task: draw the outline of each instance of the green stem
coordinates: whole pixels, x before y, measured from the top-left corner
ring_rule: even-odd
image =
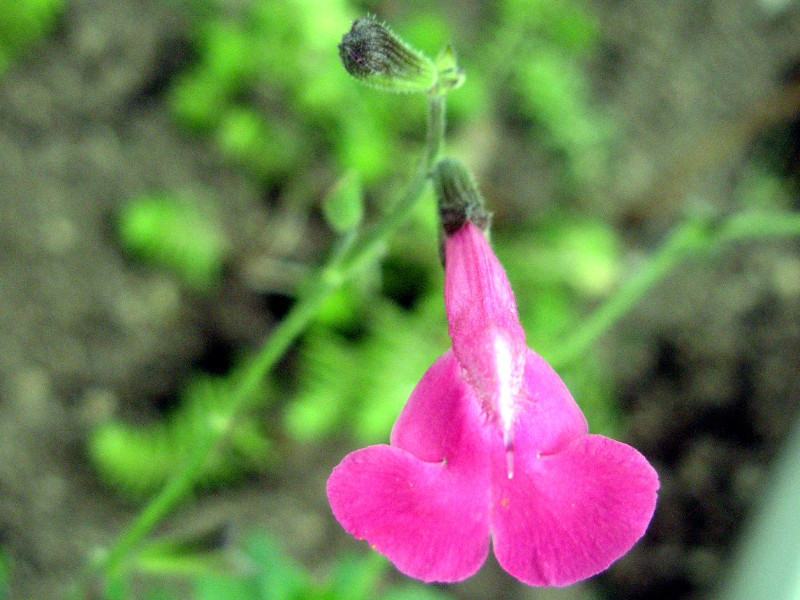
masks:
[[[334,252],[328,264],[319,271],[315,278],[284,319],[276,326],[271,335],[232,390],[228,414],[221,417],[222,426],[210,424],[195,446],[183,467],[144,508],[98,563],[97,568],[111,578],[116,577],[130,551],[192,491],[203,472],[206,463],[254,395],[266,375],[308,325],[323,303],[332,293],[378,256],[386,240],[408,216],[424,189],[430,171],[442,147],[445,124],[445,100],[443,95],[435,95],[428,98],[428,126],[425,151],[405,194],[393,209],[374,226],[351,243],[344,243],[339,252]]]
[[[428,180],[429,175],[440,153],[443,144],[445,127],[445,96],[441,94],[428,96],[428,116],[426,142],[426,148],[407,191],[389,214],[379,222],[353,245],[345,260],[347,264],[341,270],[342,274],[348,275],[359,270],[373,258],[374,254],[381,251],[382,244],[405,218],[421,195]]]
[[[744,213],[733,215],[714,225],[696,219],[690,220],[678,226],[657,252],[652,255],[636,274],[631,277],[552,352],[546,353],[549,362],[555,368],[562,368],[583,356],[601,336],[611,329],[643,296],[678,265],[690,257],[716,251],[725,244],[761,238],[800,237],[800,214],[787,213]]]
[[[719,243],[734,242],[749,239],[785,237],[797,237],[800,233],[800,214],[787,212],[779,213],[758,212],[760,213],[742,213],[731,216],[717,229],[716,236]]]

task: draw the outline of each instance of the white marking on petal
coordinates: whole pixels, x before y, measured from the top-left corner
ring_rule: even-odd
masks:
[[[514,462],[513,449],[509,449],[506,451],[506,455],[507,471],[508,479],[512,479],[514,474]]]
[[[509,452],[513,447],[513,434],[512,430],[516,406],[516,399],[519,389],[518,376],[515,372],[514,358],[507,337],[498,331],[493,340],[493,348],[497,378],[496,385],[496,409],[503,433],[505,449]]]

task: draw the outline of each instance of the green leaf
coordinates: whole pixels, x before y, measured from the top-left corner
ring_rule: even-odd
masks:
[[[315,322],[335,330],[342,331],[355,328],[358,320],[364,311],[365,303],[370,301],[375,292],[372,273],[365,269],[366,273],[356,280],[352,280],[346,283],[328,297],[323,303],[315,317]]]
[[[252,600],[260,598],[257,585],[252,579],[229,576],[217,575],[203,577],[196,580],[194,586],[194,600]]]
[[[255,578],[258,594],[250,598],[260,598],[272,600],[290,600],[307,598],[310,587],[310,580],[308,574],[285,554],[280,544],[275,537],[263,532],[254,532],[245,542],[244,551],[256,569],[256,574]]]
[[[600,39],[600,28],[584,8],[583,4],[573,0],[501,0],[499,7],[501,19],[500,27],[527,32],[529,39],[543,40],[548,45],[557,49],[565,55],[582,56],[593,50]]]
[[[199,290],[208,290],[220,281],[228,244],[220,226],[213,214],[207,214],[196,203],[164,195],[151,195],[137,198],[126,204],[118,216],[117,227],[120,242],[124,249],[147,263],[169,270],[181,278],[186,285]]]
[[[4,549],[0,548],[0,600],[6,600],[9,596],[10,592],[11,572],[11,562],[10,558]]]
[[[748,600],[755,598],[762,600],[800,600],[800,538],[797,534],[800,523],[800,471],[797,467],[800,457],[800,424],[796,423],[790,434],[784,442],[780,454],[774,461],[769,485],[764,489],[758,488],[758,511],[740,539],[739,547],[725,579],[721,581],[718,593],[710,596],[716,600]]]
[[[615,401],[612,375],[606,365],[593,353],[589,353],[579,362],[559,370],[559,374],[565,382],[572,395],[580,407],[586,418],[591,433],[604,435],[618,440],[622,426],[622,418]]]
[[[252,81],[257,76],[257,56],[254,50],[252,38],[243,35],[234,23],[222,21],[212,21],[201,31],[201,41],[203,60],[203,66],[228,89],[233,91],[246,82]]]
[[[245,168],[253,175],[264,182],[283,177],[302,162],[304,140],[299,137],[294,125],[283,119],[273,116],[268,117],[249,107],[233,106],[224,112],[221,116],[215,132],[215,139],[221,151],[229,158]]]
[[[322,203],[323,213],[328,224],[335,232],[342,234],[353,230],[361,224],[364,212],[362,192],[360,179],[357,173],[351,170],[340,178],[326,196]]]
[[[449,346],[440,298],[438,296],[420,304],[413,312],[404,311],[388,301],[375,301],[368,309],[365,319],[368,329],[357,340],[320,328],[312,330],[306,337],[301,353],[301,387],[297,397],[289,406],[285,415],[287,428],[291,434],[306,441],[330,435],[345,427],[361,441],[367,443],[385,441],[396,418],[414,387],[426,370]]]
[[[168,104],[173,117],[180,125],[196,132],[208,132],[214,129],[224,113],[225,107],[229,100],[230,92],[222,81],[212,72],[195,68],[179,75],[168,91]]]
[[[227,525],[223,523],[215,527],[207,526],[200,530],[170,535],[150,541],[136,553],[132,570],[146,574],[176,577],[195,577],[211,575],[229,576],[242,574],[244,569],[235,552],[225,543],[228,532]]]
[[[331,598],[353,600],[369,600],[374,597],[374,592],[388,566],[387,561],[381,555],[374,552],[366,554],[346,554],[338,558],[334,564],[327,588],[327,591]]]
[[[117,575],[106,578],[104,589],[105,595],[102,600],[129,600],[132,596],[130,589],[131,587],[127,578],[119,575]]]
[[[227,551],[200,551],[192,553],[163,554],[145,551],[144,550],[136,556],[133,567],[137,572],[155,575],[173,577],[210,577],[233,578],[235,571],[235,560]]]
[[[301,391],[296,400],[289,404],[284,414],[285,425],[290,435],[301,441],[310,441],[326,435],[334,430],[347,408],[348,396],[342,389],[342,384],[351,386],[350,380],[360,367],[354,348],[349,345],[339,336],[325,329],[311,329],[306,336],[301,349],[301,360],[303,364],[301,378]],[[340,385],[334,386],[327,385],[335,372],[339,374]]]
[[[141,426],[135,426],[113,421],[98,426],[91,434],[88,446],[90,460],[104,480],[133,500],[142,500],[162,486],[179,469],[194,447],[210,430],[229,420],[227,403],[230,380],[198,375],[186,385],[179,398],[177,407],[165,420]],[[200,484],[209,485],[238,479],[248,473],[263,471],[274,462],[272,442],[265,435],[253,416],[246,413],[231,427],[226,441],[206,464]],[[236,371],[230,377],[238,376]]]
[[[147,597],[148,600],[182,600],[178,593],[172,590],[164,589],[156,589],[151,591],[150,591]]]
[[[50,31],[64,8],[64,0],[5,0],[0,3],[0,74],[4,73],[14,59],[29,46],[35,43]]]

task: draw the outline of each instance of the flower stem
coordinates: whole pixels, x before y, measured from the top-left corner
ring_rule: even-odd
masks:
[[[620,286],[618,290],[597,309],[570,335],[559,344],[558,349],[545,355],[554,369],[562,368],[583,356],[599,338],[603,335],[622,317],[653,287],[676,267],[688,258],[717,251],[725,244],[763,238],[800,237],[800,214],[785,212],[736,213],[714,224],[700,219],[690,219],[677,227],[659,249],[647,261],[640,270]]]
[[[414,175],[404,195],[389,214],[352,245],[350,252],[345,254],[341,271],[342,275],[351,276],[353,272],[357,272],[373,259],[375,254],[381,251],[382,243],[408,214],[422,193],[443,145],[445,126],[445,96],[441,94],[433,94],[428,97],[428,116],[425,152],[421,158]]]
[[[143,509],[94,567],[110,578],[117,577],[123,564],[136,545],[192,491],[203,472],[206,463],[251,400],[266,375],[308,325],[323,303],[331,294],[379,255],[386,240],[408,216],[424,189],[428,176],[442,147],[445,124],[445,95],[437,94],[428,96],[428,124],[425,150],[407,190],[396,206],[371,228],[358,237],[345,240],[332,254],[328,264],[320,270],[286,316],[277,326],[243,374],[232,386],[229,407],[226,414],[219,415],[205,428],[182,468]]]

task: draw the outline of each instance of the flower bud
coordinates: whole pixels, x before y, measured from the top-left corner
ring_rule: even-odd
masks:
[[[472,174],[457,160],[453,158],[444,158],[437,163],[433,171],[433,177],[437,198],[440,222],[446,236],[448,237],[454,234],[468,222],[472,223],[486,234],[491,223],[491,215],[484,207],[484,201],[478,190]]]
[[[413,49],[396,35],[387,26],[370,16],[358,19],[354,22],[349,32],[345,34],[339,46],[339,54],[345,68],[351,75],[365,83],[389,91],[412,93],[417,92],[427,92],[433,88],[437,80],[437,72],[433,62],[417,50]]]

